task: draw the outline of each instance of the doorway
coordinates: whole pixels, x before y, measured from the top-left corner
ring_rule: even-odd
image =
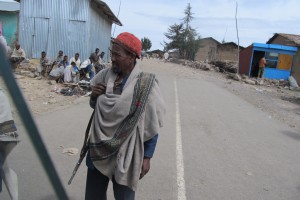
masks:
[[[258,51],[254,50],[252,59],[251,68],[251,72],[250,77],[258,77],[259,64],[259,60],[263,57],[265,56],[265,52],[263,51]]]

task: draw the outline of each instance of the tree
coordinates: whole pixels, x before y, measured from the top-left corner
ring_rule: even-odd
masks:
[[[151,43],[150,39],[149,39],[146,37],[145,37],[141,39],[142,45],[142,50],[147,51],[152,47],[152,43]]]
[[[168,29],[168,32],[164,34],[166,37],[170,42],[164,42],[165,44],[165,50],[174,49],[178,50],[181,57],[185,59],[194,60],[196,54],[200,46],[200,36],[195,29],[192,28],[190,24],[193,19],[194,19],[192,11],[191,10],[192,8],[189,3],[184,11],[185,16],[186,17],[182,18],[182,23],[178,24],[171,25]]]
[[[183,31],[184,33],[183,24],[178,24],[174,23],[176,24],[172,25],[168,28],[168,32],[164,34],[169,41],[170,39],[170,43],[164,42],[165,46],[165,51],[172,49],[176,49],[179,50],[179,55],[182,55],[182,51],[184,43],[184,36]]]

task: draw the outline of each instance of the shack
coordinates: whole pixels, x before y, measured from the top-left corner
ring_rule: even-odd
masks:
[[[297,80],[298,84],[300,84],[300,35],[291,34],[279,33],[275,33],[274,36],[267,41],[267,44],[278,44],[282,45],[298,47],[298,51],[297,52],[294,56],[292,70],[291,72],[293,77]]]
[[[74,55],[76,52],[80,53],[81,60],[87,59],[91,53],[95,51],[95,48],[98,48],[108,56],[110,55],[109,50],[110,45],[112,24],[123,25],[120,21],[114,14],[106,3],[100,0],[18,0],[20,3],[20,10],[19,41],[22,47],[26,52],[27,58],[39,58],[42,51],[46,51],[48,56],[52,58],[56,57],[59,50],[61,50],[70,57]]]
[[[19,3],[12,0],[0,0],[0,35],[4,36],[7,42],[8,46],[9,46],[13,47],[17,36],[18,30],[18,20],[20,7]]]
[[[239,73],[244,74],[250,77],[258,77],[258,67],[259,69],[258,63],[261,58],[265,57],[267,64],[266,64],[264,77],[271,79],[287,79],[290,75],[293,61],[293,57],[299,48],[296,47],[288,46],[272,44],[253,43],[253,44],[249,46],[240,52]]]

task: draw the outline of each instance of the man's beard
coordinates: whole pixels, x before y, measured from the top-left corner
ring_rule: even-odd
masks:
[[[112,69],[115,74],[118,74],[122,71],[121,70],[117,64],[116,63],[112,63]]]

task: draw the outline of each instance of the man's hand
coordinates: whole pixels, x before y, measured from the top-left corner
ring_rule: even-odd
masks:
[[[92,98],[96,98],[101,95],[105,93],[106,91],[106,86],[102,83],[100,83],[94,86],[92,86],[92,91],[91,96]]]
[[[144,158],[143,160],[141,172],[139,180],[140,179],[141,179],[149,172],[150,168],[150,158]]]

